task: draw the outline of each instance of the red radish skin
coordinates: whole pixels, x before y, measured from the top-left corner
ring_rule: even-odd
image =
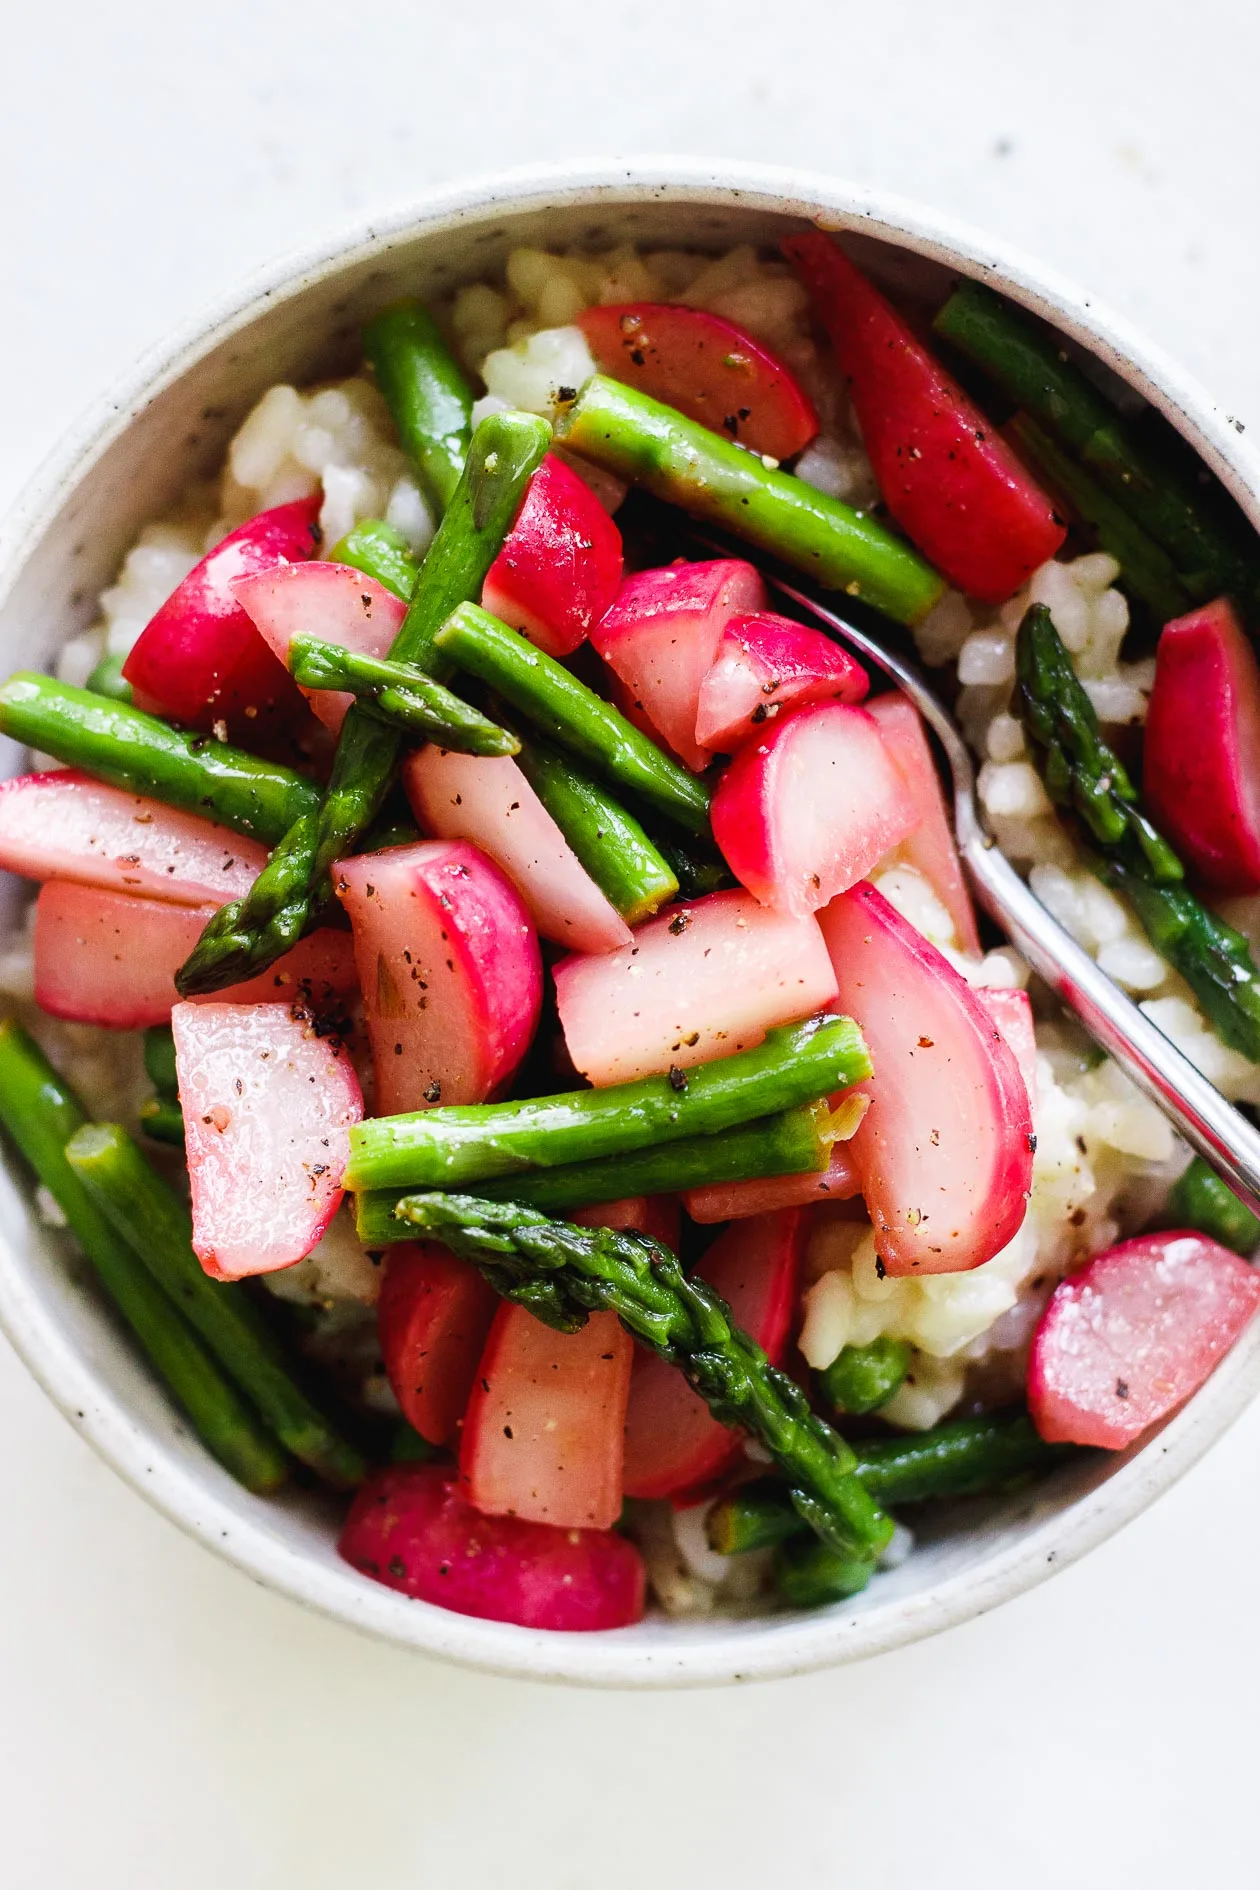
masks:
[[[733,1221],[778,1210],[850,1199],[861,1191],[857,1172],[844,1144],[835,1143],[826,1171],[752,1179],[711,1185],[683,1192],[683,1204],[691,1220],[704,1225]]]
[[[630,942],[631,930],[582,865],[516,762],[509,757],[493,758],[456,754],[431,744],[413,752],[403,766],[403,783],[417,820],[426,833],[442,839],[464,839],[477,846],[494,860],[520,892],[542,936],[571,950],[600,953]]]
[[[295,633],[313,636],[356,653],[376,657],[386,657],[406,613],[406,603],[362,571],[340,564],[313,560],[303,564],[281,564],[234,581],[232,592],[275,657],[287,668],[289,647]],[[315,715],[332,733],[337,733],[354,698],[346,691],[301,690]]]
[[[981,1265],[1004,1247],[1022,1224],[1031,1182],[1033,1129],[1028,1094],[1015,1056],[983,1003],[938,951],[872,887],[864,883],[837,899],[818,917],[840,985],[837,1008],[856,1017],[868,1044],[875,1073],[869,1084],[872,1105],[847,1146],[857,1170],[885,1270],[895,1276],[959,1272]]]
[[[362,1573],[407,1596],[458,1613],[539,1630],[565,1632],[602,1631],[630,1626],[643,1617],[647,1581],[640,1553],[626,1537],[613,1532],[559,1529],[514,1518],[489,1518],[477,1512],[459,1493],[451,1471],[441,1465],[405,1464],[373,1473],[356,1495],[337,1545],[342,1558]]]
[[[822,633],[769,611],[730,618],[723,631],[714,661],[700,684],[695,733],[698,746],[730,755],[788,709],[817,701],[862,702],[870,685],[865,671],[843,648]]]
[[[867,453],[888,511],[934,566],[958,588],[988,603],[999,604],[1018,591],[1037,567],[1054,556],[1066,537],[1066,525],[1006,442],[894,310],[828,235],[811,231],[787,237],[781,246],[806,283],[848,386]]]
[[[559,1014],[571,1061],[596,1087],[605,1086],[731,1054],[760,1043],[769,1029],[825,1009],[836,996],[837,980],[815,919],[768,912],[747,892],[723,891],[665,909],[635,931],[632,945],[599,956],[573,955],[554,967]]]
[[[982,987],[975,990],[976,997],[997,1026],[1014,1056],[1025,1085],[1031,1108],[1035,1107],[1037,1092],[1037,1048],[1031,1002],[1023,989]]]
[[[332,884],[350,919],[373,1056],[376,1113],[401,1113],[435,1105],[485,1102],[509,1080],[529,1045],[541,1008],[542,972],[536,931],[516,890],[488,857],[466,842],[429,841],[346,859],[332,867]]]
[[[979,957],[981,950],[975,915],[955,843],[952,822],[921,717],[906,697],[895,691],[879,697],[866,705],[904,781],[910,805],[918,816],[916,824],[896,849],[893,861],[905,862],[924,878],[953,919],[958,944],[964,953]]]
[[[1155,680],[1147,716],[1143,763],[1143,789],[1154,821],[1206,887],[1219,894],[1245,895],[1260,892],[1260,663],[1229,602],[1223,598],[1165,625],[1157,647]]]
[[[211,1002],[176,1004],[171,1016],[191,1190],[194,1247],[208,1275],[229,1281],[294,1265],[317,1244],[341,1204],[351,1125],[363,1119],[362,1093],[349,1056],[336,1038],[318,1035],[307,1008],[283,1003],[240,1004]]]
[[[307,716],[301,696],[284,667],[265,642],[232,589],[239,579],[282,563],[301,563],[311,558],[319,545],[318,517],[321,501],[318,495],[259,513],[220,542],[189,574],[147,625],[124,663],[123,676],[132,684],[137,706],[207,730],[222,720],[233,734],[256,746],[261,732],[286,733],[300,729]]]
[[[563,460],[549,452],[532,477],[517,519],[485,579],[481,601],[484,608],[555,657],[565,657],[577,649],[611,606],[621,582],[623,564],[620,532],[587,483]]]
[[[641,1498],[690,1498],[706,1491],[739,1458],[743,1437],[721,1425],[673,1365],[645,1352],[636,1360],[627,1412],[624,1481],[626,1495]],[[735,1321],[755,1339],[775,1366],[782,1363],[791,1331],[805,1222],[799,1209],[792,1208],[735,1222],[713,1242],[693,1271],[725,1299]]]
[[[710,750],[697,743],[695,729],[701,683],[715,658],[728,619],[764,609],[766,600],[763,582],[754,567],[740,560],[716,560],[643,571],[626,577],[606,617],[589,633],[593,646],[622,682],[639,710],[686,766],[701,771],[712,757]]]
[[[499,1298],[477,1270],[436,1243],[416,1243],[391,1248],[385,1256],[385,1269],[377,1308],[378,1332],[387,1376],[405,1420],[422,1436],[435,1445],[448,1446],[456,1440]]]
[[[476,1372],[462,1430],[459,1459],[461,1490],[474,1506],[488,1515],[513,1516],[558,1527],[608,1529],[618,1520],[622,1505],[622,1468],[633,1343],[613,1312],[592,1313],[580,1331],[565,1335],[540,1322],[527,1308],[504,1302],[498,1308]]]
[[[720,781],[711,810],[713,835],[735,877],[764,905],[799,917],[810,914],[866,876],[885,855],[907,837],[919,817],[873,718],[860,706],[820,703],[799,709],[736,753]]]
[[[615,1201],[592,1205],[572,1212],[569,1218],[576,1224],[590,1227],[644,1233],[677,1253],[679,1245],[681,1218],[678,1196],[658,1195],[649,1197],[630,1197]]]
[[[1040,1433],[1046,1440],[1121,1450],[1178,1407],[1201,1386],[1252,1319],[1260,1299],[1260,1274],[1239,1256],[1196,1231],[1173,1231],[1141,1235],[1101,1254],[1055,1289],[1034,1335],[1028,1375],[1029,1409]]]
[[[642,391],[760,454],[783,460],[800,452],[819,431],[818,417],[810,399],[786,366],[742,328],[706,311],[669,304],[643,303],[590,307],[577,319],[600,371]]]

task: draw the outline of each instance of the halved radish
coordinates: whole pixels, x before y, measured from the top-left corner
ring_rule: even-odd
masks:
[[[916,824],[896,848],[894,857],[919,871],[953,919],[959,946],[966,953],[978,956],[981,950],[974,911],[955,844],[951,819],[921,717],[907,697],[894,690],[866,704],[905,783],[909,805],[917,815]]]
[[[131,794],[69,769],[13,778],[0,785],[0,867],[33,879],[59,879],[191,906],[217,905],[244,896],[267,859],[266,849],[257,842],[146,797]]]
[[[830,1162],[825,1171],[714,1184],[683,1192],[683,1204],[691,1220],[703,1224],[733,1221],[778,1210],[852,1198],[860,1192],[859,1179],[851,1156],[843,1143],[833,1143]]]
[[[725,1472],[742,1451],[742,1435],[721,1425],[675,1367],[648,1353],[636,1360],[627,1412],[624,1478],[625,1494],[642,1498],[676,1498],[701,1493]],[[796,1208],[737,1221],[716,1239],[693,1270],[724,1298],[736,1323],[750,1334],[777,1366],[785,1354],[792,1321],[803,1234],[803,1216]]]
[[[738,751],[724,772],[712,804],[713,835],[733,873],[764,905],[799,916],[812,913],[862,878],[911,831],[919,816],[872,717],[863,708],[835,703],[818,703],[799,709]]]
[[[975,994],[998,1028],[1014,1056],[1030,1100],[1030,1107],[1035,1105],[1037,1093],[1036,1067],[1038,1054],[1031,1003],[1026,990],[1011,988],[978,987]]]
[[[838,987],[816,920],[767,911],[750,894],[732,889],[668,908],[635,931],[632,944],[598,956],[572,955],[554,968],[559,1013],[568,1050],[575,1067],[599,1087],[731,1054],[760,1043],[771,1027],[810,1015],[830,1004]]]
[[[643,1617],[646,1573],[639,1552],[627,1538],[614,1532],[562,1529],[508,1517],[484,1517],[459,1494],[451,1471],[441,1465],[403,1464],[373,1473],[358,1491],[337,1544],[340,1555],[362,1573],[406,1595],[461,1614],[554,1632],[597,1631],[629,1626]]]
[[[299,728],[306,717],[302,698],[286,669],[268,647],[232,589],[236,580],[283,562],[296,563],[309,559],[318,547],[320,498],[316,496],[274,508],[248,520],[206,555],[149,622],[126,659],[122,674],[132,684],[137,705],[193,726],[209,728],[220,721],[255,746],[261,733]]]
[[[387,1376],[405,1418],[419,1434],[438,1446],[451,1444],[457,1435],[499,1299],[477,1269],[436,1243],[417,1243],[393,1247],[388,1251],[377,1309],[379,1339]]]
[[[350,918],[373,1055],[377,1113],[400,1113],[436,1104],[484,1102],[511,1076],[528,1046],[538,1020],[542,991],[541,960],[534,926],[514,887],[486,855],[464,842],[431,841],[344,859],[332,868],[332,883]]]
[[[461,1490],[477,1509],[492,1515],[509,1515],[566,1528],[610,1528],[622,1508],[622,1462],[633,1343],[613,1312],[592,1313],[581,1331],[565,1335],[544,1324],[525,1307],[504,1302],[498,1307],[475,1377],[464,1420],[460,1449]]]
[[[1230,603],[1222,598],[1166,625],[1157,644],[1155,680],[1149,703],[1143,757],[1143,788],[1154,820],[1209,889],[1222,894],[1250,894],[1260,891],[1260,665]]]
[[[619,531],[587,483],[564,460],[549,452],[531,479],[518,516],[484,582],[481,601],[486,610],[523,633],[551,655],[562,658],[577,649],[612,604],[622,578],[622,543]]]
[[[862,701],[870,685],[865,671],[845,649],[821,632],[767,611],[730,618],[722,633],[713,664],[705,674],[699,690],[695,736],[700,747],[730,754],[738,749],[787,707],[825,700],[855,703]]]
[[[603,620],[591,629],[590,641],[629,691],[632,698],[666,743],[689,768],[704,769],[712,752],[696,741],[696,717],[701,684],[716,655],[723,630],[731,616],[762,610],[766,602],[763,582],[754,567],[740,560],[716,560],[642,571],[627,577]]]
[[[385,657],[406,614],[406,603],[375,580],[349,565],[313,560],[303,564],[280,564],[234,581],[231,590],[276,658],[287,668],[289,647],[294,634],[310,635],[360,654]],[[346,691],[302,690],[317,718],[335,734],[354,698]]]
[[[220,1279],[237,1279],[290,1266],[310,1252],[329,1225],[343,1197],[342,1178],[348,1156],[349,1127],[363,1118],[362,1093],[349,1056],[336,1037],[320,1036],[306,1007],[284,1003],[236,1004],[219,1002],[176,1004],[171,1015],[192,1199],[193,1244],[207,1274]]]
[[[641,390],[754,451],[781,460],[799,453],[818,432],[819,424],[812,402],[786,366],[748,333],[727,320],[702,310],[669,304],[641,303],[590,307],[577,318],[600,371]]]
[[[1260,1274],[1239,1256],[1194,1230],[1140,1235],[1103,1253],[1056,1287],[1034,1335],[1028,1378],[1029,1409],[1040,1433],[1048,1440],[1121,1450],[1185,1401],[1202,1384],[1252,1319],[1260,1301]]]
[[[582,866],[561,831],[514,760],[457,754],[429,744],[409,755],[402,769],[403,784],[419,824],[437,838],[469,840],[490,856],[514,884],[528,906],[540,933],[554,942],[582,952],[605,952],[631,940],[629,926]]]
[[[1033,1135],[1028,1093],[1015,1056],[980,999],[934,947],[871,886],[863,883],[835,900],[819,917],[839,984],[838,1008],[854,1016],[862,1028],[874,1065],[870,1108],[847,1146],[858,1172],[884,1267],[892,1275],[958,1272],[980,1265],[1005,1247],[1023,1221],[1031,1178]]]
[[[598,1204],[571,1211],[568,1217],[576,1224],[594,1228],[603,1227],[618,1231],[633,1231],[646,1234],[677,1253],[679,1243],[681,1218],[678,1197],[674,1195],[636,1196]]]

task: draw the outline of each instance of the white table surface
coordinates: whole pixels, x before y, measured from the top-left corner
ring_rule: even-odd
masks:
[[[1254,1411],[1176,1491],[1088,1562],[986,1620],[863,1667],[739,1691],[643,1697],[549,1690],[458,1671],[361,1640],[264,1592],[183,1539],[95,1460],[0,1342],[0,1881],[13,1890],[264,1890],[394,1883],[555,1890],[808,1884],[819,1890],[986,1889],[1103,1890],[1255,1881],[1252,1792],[1260,1669],[1260,1410]],[[801,0],[774,10],[756,0],[437,6],[430,0],[220,0],[201,8],[155,0],[4,0],[0,7],[0,503],[8,499],[88,399],[172,324],[270,256],[439,181],[532,160],[669,150],[796,163],[902,191],[974,220],[1088,283],[1260,424],[1257,71],[1260,12],[1241,0],[1068,0],[1044,8],[1013,0]]]

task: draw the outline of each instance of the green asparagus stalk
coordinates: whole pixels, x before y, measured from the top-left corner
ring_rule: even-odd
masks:
[[[855,1415],[864,1415],[878,1410],[891,1399],[907,1375],[911,1350],[905,1341],[882,1336],[864,1346],[846,1345],[831,1365],[819,1374],[820,1387],[831,1405],[839,1411]]]
[[[394,1434],[390,1450],[390,1463],[430,1462],[442,1456],[442,1449],[425,1438],[405,1421],[400,1421]]]
[[[1116,410],[1069,357],[1052,334],[982,283],[962,281],[935,317],[933,330],[984,370],[1019,407],[1023,408],[1074,452],[1081,453],[1095,433],[1113,423]]]
[[[159,1378],[186,1414],[195,1432],[224,1468],[248,1489],[262,1494],[275,1489],[287,1475],[287,1460],[261,1422],[216,1365],[178,1309],[148,1273],[129,1244],[119,1237],[65,1158],[65,1144],[86,1121],[81,1103],[28,1035],[11,1020],[0,1021],[0,1121],[39,1180],[55,1200],[110,1299],[131,1328]]]
[[[1169,1228],[1187,1228],[1199,1231],[1249,1259],[1260,1247],[1260,1220],[1235,1194],[1201,1157],[1195,1156],[1171,1192],[1162,1220]]]
[[[350,566],[361,571],[401,598],[408,599],[414,587],[419,565],[406,539],[401,532],[382,519],[366,519],[358,522],[327,554],[330,561]]]
[[[159,1097],[170,1099],[178,1099],[178,1079],[173,1032],[168,1024],[149,1027],[144,1031],[143,1056],[146,1073]]]
[[[133,699],[132,685],[123,677],[122,670],[127,657],[121,654],[106,654],[94,667],[87,679],[85,687],[89,692],[126,703],[131,703]]]
[[[707,833],[711,790],[644,735],[613,707],[552,657],[478,606],[467,602],[455,610],[437,633],[437,648],[458,667],[485,682],[558,745],[588,763],[599,774],[693,832]]]
[[[709,1546],[717,1553],[725,1555],[740,1554],[775,1546],[790,1538],[807,1532],[807,1526],[787,1497],[785,1486],[778,1478],[763,1477],[742,1484],[711,1507],[705,1523]]]
[[[838,1434],[813,1414],[803,1393],[731,1319],[725,1303],[703,1280],[687,1276],[672,1252],[645,1236],[555,1222],[528,1208],[448,1193],[410,1196],[403,1215],[419,1236],[437,1239],[477,1266],[496,1289],[564,1332],[579,1329],[590,1311],[614,1310],[631,1336],[680,1369],[721,1423],[745,1429],[762,1443],[787,1478],[791,1502],[821,1537],[839,1549],[874,1556],[887,1544],[893,1527],[853,1474],[854,1453]]]
[[[165,1145],[183,1148],[185,1144],[185,1127],[179,1100],[158,1095],[148,1099],[140,1105],[138,1113],[141,1127],[147,1138]]]
[[[774,1557],[773,1578],[780,1597],[786,1605],[796,1608],[813,1608],[852,1597],[867,1586],[874,1572],[873,1558],[839,1550],[822,1541],[798,1537],[781,1543]]]
[[[372,714],[456,752],[487,756],[513,755],[519,752],[519,740],[415,666],[361,654],[311,636],[299,634],[292,638],[288,654],[289,670],[301,687],[349,692]]]
[[[131,706],[32,672],[18,672],[0,687],[0,733],[119,788],[152,797],[268,843],[278,841],[300,816],[319,805],[317,786],[290,769],[200,734],[181,731]]]
[[[718,890],[733,888],[738,884],[715,845],[706,845],[700,837],[690,837],[684,842],[675,835],[657,832],[651,836],[678,881],[681,897],[687,900],[698,899]]]
[[[638,822],[600,784],[557,749],[535,738],[521,750],[517,762],[587,873],[630,926],[637,925],[677,895],[680,886],[669,863]]]
[[[823,587],[865,600],[901,623],[914,624],[927,614],[943,593],[944,581],[911,547],[867,514],[854,510],[641,392],[599,374],[589,379],[556,429],[566,446],[700,519],[724,528],[803,571]]]
[[[405,300],[383,310],[363,329],[364,352],[395,422],[404,447],[420,473],[426,490],[441,512],[450,504],[458,485],[471,440],[472,391],[430,312],[416,300]]]

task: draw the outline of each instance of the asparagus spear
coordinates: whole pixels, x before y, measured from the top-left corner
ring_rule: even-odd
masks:
[[[437,649],[459,667],[488,684],[555,742],[591,765],[594,770],[694,833],[707,833],[711,791],[556,660],[475,604],[463,603],[440,628],[436,637]]]
[[[780,1597],[789,1607],[812,1608],[851,1597],[867,1586],[874,1571],[872,1559],[840,1550],[821,1540],[797,1538],[781,1542],[774,1558],[773,1576]]]
[[[722,1423],[743,1428],[763,1444],[787,1477],[790,1500],[820,1536],[837,1548],[873,1556],[888,1544],[893,1526],[853,1475],[854,1453],[838,1434],[812,1413],[798,1385],[770,1364],[761,1348],[730,1321],[729,1309],[707,1283],[685,1274],[674,1254],[646,1236],[555,1222],[528,1208],[449,1194],[410,1196],[403,1216],[421,1236],[438,1239],[479,1268],[496,1290],[565,1332],[579,1329],[590,1311],[613,1310],[632,1337],[679,1368]]]
[[[56,1201],[107,1294],[131,1328],[159,1378],[186,1413],[197,1435],[227,1471],[247,1488],[261,1494],[275,1489],[287,1475],[287,1460],[261,1422],[221,1372],[182,1315],[110,1224],[64,1157],[65,1144],[86,1121],[81,1103],[28,1035],[11,1020],[0,1021],[0,1120],[30,1167]]]
[[[404,447],[420,473],[429,494],[442,512],[450,504],[462,473],[471,438],[472,391],[429,311],[416,300],[403,300],[383,310],[363,329],[364,352],[393,416]]]
[[[227,904],[211,919],[175,982],[184,997],[214,991],[259,973],[292,946],[321,915],[329,899],[328,870],[337,859],[351,851],[375,817],[388,790],[402,745],[401,734],[354,706],[345,717],[326,793],[317,810],[294,822],[244,900]],[[514,519],[530,477],[544,455],[551,434],[546,422],[536,416],[512,412],[487,417],[476,430],[462,479],[421,568],[406,616],[389,654],[392,660],[435,671],[434,633],[458,603],[478,591]]]
[[[152,1140],[170,1146],[183,1148],[185,1144],[185,1127],[181,1108],[177,1099],[155,1095],[141,1104],[138,1112],[140,1124],[144,1134]]]
[[[864,1346],[846,1345],[831,1365],[819,1374],[820,1388],[835,1409],[855,1415],[864,1415],[880,1409],[895,1393],[905,1378],[909,1366],[910,1348],[904,1341],[882,1336]]]
[[[149,1027],[144,1031],[143,1056],[146,1073],[160,1098],[178,1099],[178,1078],[173,1033],[168,1024]]]
[[[717,848],[696,837],[682,841],[675,835],[656,832],[651,836],[678,881],[681,897],[687,900],[697,899],[717,890],[733,888],[737,883]]]
[[[1195,1156],[1172,1190],[1162,1219],[1169,1228],[1188,1228],[1200,1231],[1246,1258],[1250,1258],[1260,1246],[1260,1220],[1232,1191],[1201,1157]]]
[[[596,781],[561,752],[540,740],[532,740],[519,752],[519,765],[587,873],[630,926],[639,924],[678,894],[678,881],[667,859],[649,838],[641,825]]]
[[[410,597],[420,567],[404,535],[382,519],[360,520],[328,553],[329,561],[348,565],[363,572],[403,599]]]
[[[130,704],[133,699],[132,685],[123,677],[122,670],[126,659],[125,655],[106,654],[94,667],[87,679],[85,687],[89,692]]]
[[[910,546],[864,512],[855,511],[649,396],[598,374],[588,380],[556,430],[568,447],[695,516],[731,531],[808,574],[824,587],[862,598],[901,623],[916,624],[942,596],[945,582]]]
[[[318,787],[290,769],[200,734],[181,731],[133,707],[32,672],[18,672],[0,687],[0,733],[125,790],[150,796],[269,843],[280,839],[300,816],[319,804]]]
[[[518,754],[519,740],[415,666],[357,653],[311,636],[300,634],[291,639],[287,664],[296,681],[303,687],[351,692],[363,708],[381,719],[432,740],[451,751],[487,756]]]

